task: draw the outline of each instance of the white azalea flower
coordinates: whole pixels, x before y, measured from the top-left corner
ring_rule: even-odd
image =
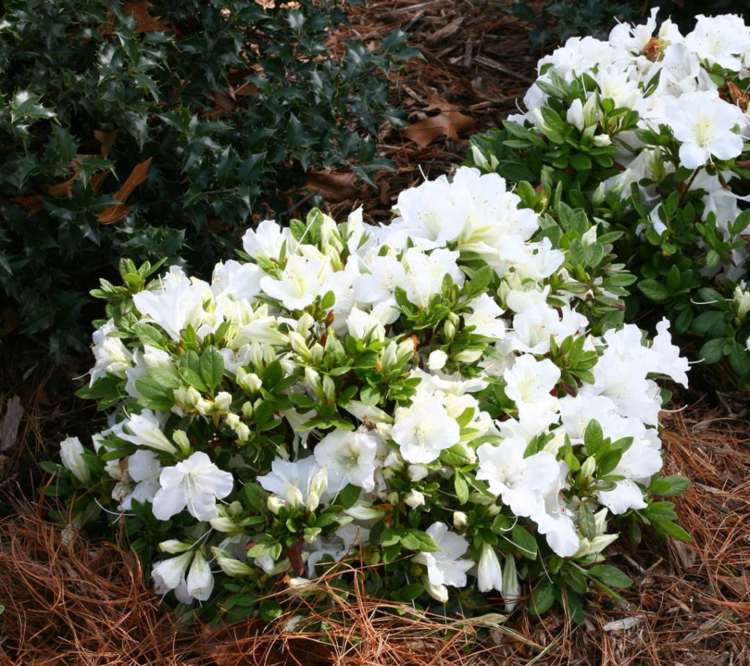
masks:
[[[393,440],[399,445],[402,457],[409,463],[430,463],[438,458],[441,451],[459,442],[460,436],[460,429],[457,422],[448,415],[443,401],[436,397],[416,395],[410,407],[400,407],[396,408],[395,421],[391,435]]]
[[[197,332],[203,322],[204,315],[203,304],[213,296],[208,284],[195,278],[189,279],[179,267],[173,266],[165,277],[161,279],[159,289],[142,291],[134,295],[133,302],[140,313],[158,325],[175,341],[179,341],[182,330],[190,323]]]
[[[255,229],[251,228],[246,231],[242,240],[244,251],[254,259],[262,258],[275,260],[279,258],[283,245],[287,242],[287,253],[292,249],[290,245],[294,242],[288,228],[282,229],[274,220],[262,220]]]
[[[118,377],[124,377],[126,372],[132,366],[133,355],[126,347],[121,338],[115,336],[116,330],[114,321],[110,319],[105,324],[95,331],[92,337],[93,341],[92,352],[95,358],[95,366],[90,372],[90,387],[94,384],[97,380],[106,374],[111,374]]]
[[[560,369],[548,359],[537,361],[532,355],[526,354],[517,358],[513,366],[504,372],[503,377],[506,382],[506,395],[515,402],[521,420],[537,420],[543,423],[550,423],[554,418],[558,408],[558,401],[551,393],[560,378]]]
[[[325,293],[323,288],[332,271],[329,258],[323,256],[315,257],[307,257],[296,255],[288,257],[286,265],[279,279],[267,275],[261,278],[260,283],[261,289],[269,296],[279,301],[287,310],[299,310],[303,309],[312,303],[316,297]]]
[[[121,501],[120,509],[127,511],[131,510],[133,500],[143,503],[147,501],[152,501],[159,488],[159,475],[161,471],[161,465],[157,456],[152,450],[138,450],[127,458],[127,475],[136,484],[126,497]]]
[[[231,493],[233,486],[233,479],[232,475],[219,469],[204,452],[195,452],[187,459],[162,470],[159,479],[160,487],[153,499],[153,515],[160,520],[167,520],[186,508],[192,516],[201,521],[207,521],[218,516],[216,500],[222,499]]]
[[[447,591],[446,586],[465,587],[467,583],[466,573],[474,564],[470,559],[461,559],[468,549],[468,541],[460,535],[450,531],[447,525],[441,522],[435,522],[426,531],[436,544],[437,548],[436,552],[419,552],[412,560],[426,567],[429,584],[434,587],[429,592],[440,601],[447,602]]]
[[[524,458],[527,443],[519,439],[504,439],[498,447],[488,443],[480,446],[477,450],[479,465],[477,472],[477,479],[487,481],[490,492],[502,499],[503,503],[509,506],[515,515],[534,518],[535,515],[544,512],[544,502],[543,497],[554,485],[559,475],[560,465],[550,453],[543,451]]]
[[[241,263],[234,260],[230,260],[215,266],[212,276],[211,288],[216,300],[228,296],[238,299],[251,299],[260,292],[260,280],[263,274],[260,268],[256,265],[248,263]]]
[[[199,601],[206,601],[210,598],[214,585],[214,578],[209,565],[202,553],[201,549],[197,549],[195,554],[186,579],[186,588],[187,592],[190,597]]]
[[[193,551],[189,550],[180,555],[160,561],[154,564],[152,571],[152,576],[154,583],[154,588],[157,594],[165,594],[170,591],[176,589],[185,576],[188,567],[193,557]]]
[[[643,493],[637,484],[631,480],[625,479],[626,480],[617,481],[614,489],[606,491],[599,491],[597,495],[599,502],[610,510],[614,515],[621,515],[632,509],[645,509],[647,505],[643,497]]]
[[[277,458],[272,462],[271,473],[257,477],[258,483],[267,491],[279,497],[293,507],[307,505],[311,497],[316,491],[316,485],[320,483],[320,474],[326,475],[326,470],[319,466],[314,455],[292,462]]]
[[[320,467],[326,470],[328,478],[328,492],[335,495],[348,484],[360,487],[367,491],[372,491],[375,485],[374,474],[376,467],[376,456],[379,445],[379,438],[364,428],[354,432],[341,430],[336,430],[328,434],[315,446],[314,457]]]
[[[741,154],[743,147],[743,137],[734,129],[743,127],[745,122],[742,112],[737,106],[721,100],[715,92],[696,91],[666,101],[663,122],[669,126],[675,137],[681,142],[679,153],[681,165],[691,170],[708,163],[712,156],[722,160],[730,159]]]
[[[502,318],[503,311],[497,304],[495,300],[486,294],[482,294],[474,299],[469,304],[469,308],[473,311],[469,314],[464,316],[464,322],[467,327],[474,327],[475,334],[499,340],[503,339],[505,335],[505,324]]]
[[[164,416],[147,409],[143,409],[140,414],[131,414],[124,423],[123,430],[117,435],[123,440],[131,443],[167,453],[175,454],[177,450],[173,443],[165,436],[161,429],[165,420]]]

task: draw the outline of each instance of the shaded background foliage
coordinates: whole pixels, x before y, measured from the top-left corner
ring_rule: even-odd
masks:
[[[0,140],[4,157],[0,166],[0,291],[8,300],[0,326],[58,360],[88,345],[89,292],[100,276],[110,274],[119,257],[184,259],[199,274],[223,257],[251,216],[272,215],[290,207],[284,192],[302,183],[311,166],[350,164],[361,179],[388,164],[378,156],[374,139],[383,122],[401,123],[401,115],[389,105],[385,73],[415,54],[399,29],[388,34],[374,53],[355,41],[337,45],[337,53],[329,51],[329,33],[347,19],[340,2],[257,3],[246,0],[156,0],[152,3],[109,0],[9,0],[0,16]]]
[[[541,49],[551,47],[563,42],[570,37],[578,35],[589,35],[599,38],[606,38],[615,21],[624,22],[638,21],[647,15],[652,7],[659,7],[662,19],[669,16],[684,29],[691,27],[697,14],[711,15],[725,13],[736,13],[740,15],[748,9],[746,0],[552,0],[541,4],[523,1],[515,2],[512,9],[515,16],[529,23],[532,27],[529,36],[532,45]]]

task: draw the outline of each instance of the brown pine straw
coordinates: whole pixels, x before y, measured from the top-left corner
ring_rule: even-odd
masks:
[[[313,594],[283,598],[285,614],[264,631],[261,621],[251,621],[217,628],[181,625],[163,601],[149,591],[147,578],[133,554],[112,543],[91,543],[78,533],[43,520],[38,506],[25,508],[0,522],[0,602],[6,609],[0,616],[0,664],[168,665],[313,664],[430,665],[539,664],[707,666],[750,665],[750,424],[717,409],[697,408],[665,417],[663,437],[667,472],[684,474],[694,481],[688,494],[676,501],[682,524],[694,536],[694,546],[671,542],[666,547],[646,533],[643,545],[635,547],[622,543],[612,561],[626,569],[636,582],[622,603],[604,596],[592,596],[584,625],[577,627],[555,612],[539,620],[528,615],[522,602],[504,623],[496,614],[467,620],[417,613],[410,606],[368,599],[359,586],[346,599],[322,579]],[[487,613],[504,613],[501,603],[487,608]]]

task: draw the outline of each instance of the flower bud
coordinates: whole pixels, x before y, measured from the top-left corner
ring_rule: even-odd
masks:
[[[226,391],[222,391],[217,394],[214,400],[213,405],[215,411],[226,412],[230,409],[232,401],[232,395]]]
[[[471,145],[472,160],[476,166],[483,170],[487,170],[489,166],[489,163],[483,152],[475,145]]]
[[[505,603],[505,608],[506,612],[511,612],[515,607],[520,594],[520,585],[517,573],[515,558],[511,555],[505,555],[504,566],[502,576],[502,593]]]
[[[586,478],[591,478],[596,470],[596,460],[593,456],[589,456],[584,462],[581,466],[581,475]]]
[[[159,550],[166,553],[173,554],[183,553],[184,552],[191,548],[192,544],[180,541],[176,539],[171,539],[159,543]]]
[[[502,592],[503,579],[502,570],[497,556],[493,547],[485,543],[482,548],[482,552],[478,566],[477,571],[478,588],[480,592],[488,592],[493,589],[499,592]]]
[[[425,504],[425,497],[423,493],[414,489],[413,489],[405,496],[404,501],[410,508],[415,509]]]
[[[275,495],[270,495],[267,500],[266,504],[268,509],[272,514],[276,515],[283,507],[287,506],[287,502]]]
[[[456,530],[461,530],[465,528],[468,523],[468,519],[467,514],[461,511],[453,511],[453,525]]]
[[[237,527],[233,521],[229,518],[225,516],[220,516],[210,520],[209,522],[212,528],[219,532],[224,533],[228,533],[234,531]]]
[[[483,354],[484,349],[465,349],[454,356],[454,359],[459,362],[469,364],[473,364],[481,358]]]
[[[310,482],[309,492],[306,507],[308,511],[313,512],[316,510],[320,502],[322,496],[327,489],[328,484],[327,473],[326,469],[319,469],[313,476]]]
[[[247,401],[242,404],[241,411],[242,414],[245,419],[249,419],[253,417],[254,409],[252,403]]]
[[[237,371],[236,376],[236,381],[239,386],[250,395],[254,395],[259,391],[262,386],[262,381],[258,375],[252,372],[245,371],[241,366]]]
[[[323,393],[325,397],[328,402],[334,402],[336,397],[335,384],[333,380],[327,374],[323,378],[322,385]]]
[[[305,369],[305,379],[308,387],[316,396],[322,396],[322,387],[319,373],[308,365]]]
[[[83,455],[84,450],[80,440],[76,437],[69,437],[60,442],[60,455],[63,466],[71,472],[76,479],[82,483],[88,483],[91,479],[91,473]]]
[[[173,431],[172,438],[173,442],[175,443],[183,454],[188,455],[191,453],[191,446],[187,435],[185,431],[180,429]]]
[[[444,351],[440,350],[435,350],[428,356],[428,368],[432,371],[438,371],[442,369],[445,365],[447,361],[448,357]]]
[[[443,332],[446,339],[450,341],[455,337],[456,331],[456,324],[449,320],[445,320],[443,327]]]
[[[295,328],[298,333],[304,336],[308,333],[314,324],[315,320],[308,312],[304,312],[297,321]]]
[[[231,557],[224,551],[216,547],[212,547],[212,553],[217,563],[224,573],[231,577],[239,577],[252,575],[254,571],[250,566],[238,560]]]
[[[305,359],[309,359],[310,355],[310,350],[304,337],[296,331],[291,331],[289,334],[290,345],[293,351],[301,356]]]
[[[448,588],[443,584],[433,585],[426,577],[424,581],[425,590],[436,600],[441,603],[446,603],[449,598]]]
[[[173,395],[176,404],[185,411],[196,411],[198,405],[201,401],[202,397],[199,391],[190,385],[189,387],[180,387],[174,390]]]
[[[737,311],[737,317],[741,322],[745,318],[750,310],[750,290],[744,288],[745,286],[744,282],[743,282],[736,286],[733,296],[734,301]]]

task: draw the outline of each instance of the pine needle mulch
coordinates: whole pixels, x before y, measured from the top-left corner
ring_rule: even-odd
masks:
[[[179,625],[162,600],[152,594],[136,557],[112,543],[91,543],[75,531],[50,524],[39,515],[40,507],[24,509],[0,522],[0,603],[6,608],[0,616],[0,664],[83,664],[87,665],[176,664],[231,666],[243,664],[467,664],[529,664],[710,666],[750,664],[750,422],[721,410],[696,408],[665,416],[663,437],[667,472],[685,474],[693,480],[690,491],[676,502],[682,523],[694,537],[693,545],[661,544],[647,537],[638,549],[624,545],[615,558],[636,581],[624,604],[603,596],[591,598],[585,624],[575,627],[559,612],[537,620],[526,613],[523,602],[504,622],[490,613],[505,613],[500,603],[481,618],[447,620],[414,612],[411,608],[369,599],[359,592],[345,600],[321,580],[317,596],[289,600],[286,614],[264,632],[257,621],[219,628]]]

